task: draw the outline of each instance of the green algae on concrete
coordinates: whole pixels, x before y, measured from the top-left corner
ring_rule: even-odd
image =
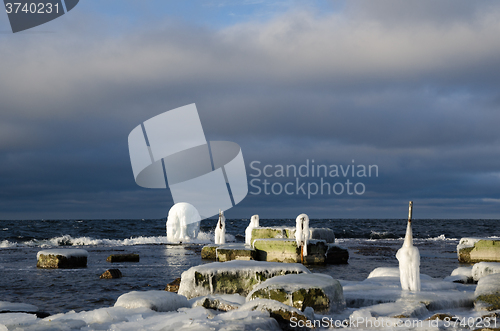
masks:
[[[294,239],[256,239],[254,242],[254,247],[257,253],[257,259],[261,261],[293,263],[301,263],[301,250]],[[326,264],[326,255],[328,248],[328,246],[325,241],[319,240],[309,240],[307,247],[308,252],[304,259],[304,264]]]
[[[216,252],[218,245],[207,245],[202,248],[201,254],[201,258],[203,259],[216,260],[217,257]]]
[[[457,248],[459,262],[467,263],[486,262],[500,262],[500,240],[482,239],[475,242],[472,247],[461,247]]]
[[[261,239],[280,238],[287,238],[286,235],[285,230],[282,228],[261,227],[257,227],[252,230],[251,242],[253,243],[255,239]]]
[[[221,262],[225,262],[235,260],[256,260],[256,253],[255,249],[249,247],[242,244],[229,244],[221,246],[216,249],[217,260]]]

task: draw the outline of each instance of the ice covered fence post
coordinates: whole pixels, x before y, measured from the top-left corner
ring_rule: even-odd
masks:
[[[252,235],[252,230],[255,228],[259,227],[259,215],[253,215],[251,218],[249,226],[246,228],[245,233],[245,243],[248,245],[252,245],[251,239]]]
[[[300,214],[296,219],[296,227],[295,236],[298,247],[301,246],[301,262],[304,263],[304,256],[307,256],[307,242],[310,237],[309,224],[309,220],[308,215],[304,214]]]
[[[225,217],[223,213],[223,211],[219,210],[219,217],[217,225],[215,231],[215,244],[225,244]]]
[[[412,291],[420,291],[420,272],[419,274],[420,257],[418,248],[413,246],[412,230],[411,226],[412,218],[412,200],[409,203],[409,211],[407,229],[403,245],[397,252],[396,257],[399,261],[400,279],[402,289]]]

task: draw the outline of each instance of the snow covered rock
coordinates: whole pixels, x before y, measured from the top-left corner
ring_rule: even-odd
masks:
[[[221,262],[225,262],[235,260],[256,260],[256,253],[255,249],[251,248],[251,247],[244,244],[226,244],[216,248],[216,254],[217,260]]]
[[[320,274],[293,274],[291,275],[279,276],[267,280],[254,288],[247,296],[247,301],[261,298],[275,300],[304,311],[306,307],[311,307],[317,312],[331,312],[340,310],[344,308],[345,304],[342,287],[339,282],[328,275]]]
[[[475,298],[474,305],[477,310],[495,310],[500,309],[500,276],[499,272],[494,274],[490,274],[479,279],[475,292]]]
[[[15,303],[4,301],[0,301],[0,313],[15,312],[17,312],[34,313],[38,311],[38,307],[30,304],[20,303]]]
[[[250,244],[256,239],[268,239],[272,238],[281,239],[295,239],[296,228],[286,227],[253,227],[250,236]],[[335,235],[333,229],[323,228],[309,228],[310,239],[320,240],[324,240],[328,243],[335,243]]]
[[[259,284],[269,278],[277,276],[289,274],[310,273],[308,269],[300,264],[287,264],[257,261],[235,261],[225,262],[217,262],[205,264],[193,267],[182,273],[180,287],[178,293],[190,298],[212,294],[234,294],[247,295],[255,285]]]
[[[211,309],[223,311],[228,311],[240,308],[245,302],[245,297],[236,294],[230,295],[210,295],[202,297],[197,297],[189,300],[193,308],[200,306],[207,309]]]
[[[500,240],[496,239],[480,238],[462,238],[457,246],[457,253],[459,261],[465,263],[472,263],[486,261],[500,262]]]
[[[472,271],[472,267],[458,267],[452,271],[451,275],[446,277],[444,280],[447,281],[455,282],[464,284],[473,283]]]
[[[300,246],[297,245],[297,240],[293,239],[272,239],[258,239],[254,240],[253,245],[257,253],[257,259],[260,261],[276,262],[295,263],[301,263],[301,253]],[[326,264],[326,255],[329,247],[324,240],[308,240],[307,247],[308,254],[304,258],[304,264]]]
[[[296,325],[306,325],[308,321],[314,318],[313,316],[306,316],[306,314],[298,309],[275,300],[263,299],[258,299],[245,303],[238,311],[259,311],[268,312],[272,318],[274,318],[278,323],[282,330],[303,330]]]
[[[198,235],[201,219],[201,217],[195,207],[188,203],[182,202],[174,205],[169,211],[166,224],[167,240],[170,242],[177,242],[188,241],[191,239],[196,239]]]
[[[500,273],[500,263],[492,262],[480,262],[473,265],[471,273],[474,280],[474,281],[478,281],[483,277],[491,274]]]
[[[81,249],[51,249],[47,250],[42,250],[37,253],[37,268],[77,268],[86,267],[87,265],[88,251]]]
[[[186,297],[171,292],[165,291],[133,291],[122,295],[117,300],[114,307],[123,307],[129,309],[139,308],[144,307],[155,311],[162,312],[175,311],[180,308],[185,307],[191,307]]]

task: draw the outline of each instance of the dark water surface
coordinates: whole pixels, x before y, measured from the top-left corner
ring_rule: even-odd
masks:
[[[20,302],[33,304],[50,313],[87,310],[111,306],[121,294],[134,290],[163,290],[168,283],[190,267],[212,261],[202,261],[200,255],[201,247],[212,240],[216,220],[202,221],[199,243],[179,245],[167,244],[165,236],[165,219],[154,220],[46,220],[0,221],[0,301]],[[308,267],[311,271],[329,274],[338,279],[363,280],[376,267],[397,266],[396,251],[401,247],[406,228],[406,220],[374,220],[336,219],[331,220],[311,220],[310,226],[331,228],[335,231],[337,243],[349,249],[350,256],[349,264]],[[498,220],[414,220],[413,225],[414,244],[419,248],[421,257],[421,272],[435,277],[443,278],[460,265],[457,260],[456,247],[461,237],[489,237],[499,235]],[[36,255],[41,249],[72,247],[83,248],[89,252],[88,268],[67,270],[61,269],[48,270],[36,268]],[[250,220],[226,220],[226,230],[236,242],[244,242],[244,232]],[[140,263],[108,263],[105,258],[113,253],[140,253]],[[120,268],[124,278],[111,280],[102,280],[98,277],[108,268]],[[295,220],[260,220],[260,226],[295,226]]]

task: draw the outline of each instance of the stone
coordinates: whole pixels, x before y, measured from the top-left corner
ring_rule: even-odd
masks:
[[[140,259],[139,254],[135,254],[132,253],[128,254],[113,254],[107,257],[106,261],[112,263],[131,262],[139,262]]]
[[[259,284],[272,277],[289,274],[310,273],[308,269],[300,264],[287,264],[257,261],[244,261],[234,260],[227,262],[216,262],[204,264],[193,267],[182,273],[181,278],[181,282],[178,293],[190,298],[212,294],[238,294],[246,296],[252,290],[254,286]]]
[[[87,262],[88,252],[82,249],[51,249],[47,250],[39,251],[37,255],[37,268],[65,268],[69,269],[74,268],[83,268],[87,266]]]
[[[285,228],[260,227],[257,227],[252,230],[251,242],[253,243],[255,239],[265,239],[278,238],[280,239],[287,238]]]
[[[484,310],[491,311],[495,310],[500,309],[500,273],[495,273],[485,276],[481,277],[478,282],[476,289],[474,293],[475,297],[474,304],[476,310]]]
[[[254,288],[247,297],[247,301],[258,299],[269,299],[278,301],[303,311],[308,307],[313,308],[315,312],[327,313],[342,310],[345,306],[342,287],[339,282],[328,275],[320,274],[289,274],[291,275],[278,276],[267,280]]]
[[[295,239],[256,239],[254,242],[254,246],[256,253],[257,260],[262,261],[274,262],[297,263],[301,263],[301,249],[298,247]],[[326,255],[328,248],[328,246],[325,241],[319,240],[309,240],[307,245],[308,255],[304,257],[304,264],[326,264]]]
[[[326,263],[329,264],[347,264],[348,262],[349,257],[349,253],[347,249],[343,247],[333,244],[329,244],[328,247],[326,254]]]
[[[306,326],[312,323],[311,321],[315,317],[310,316],[296,308],[287,305],[275,300],[265,299],[257,299],[246,303],[240,307],[239,311],[252,311],[256,310],[269,312],[270,316],[276,320],[282,330],[296,331],[299,330],[306,330],[309,328],[303,327],[299,327],[300,324]]]
[[[216,252],[218,245],[207,245],[209,246],[204,246],[201,251],[201,258],[203,259],[216,260],[217,257]]]
[[[217,260],[221,262],[225,262],[233,260],[255,260],[257,255],[255,249],[252,248],[243,244],[225,244],[227,245],[220,246],[216,248],[216,252]]]
[[[458,260],[463,263],[490,262],[500,262],[500,240],[487,239],[475,238],[462,238],[457,248]]]
[[[100,277],[100,279],[114,279],[121,278],[122,276],[122,274],[120,270],[118,269],[109,269],[103,273]]]
[[[233,295],[212,295],[191,299],[194,300],[192,307],[196,307],[200,306],[207,309],[211,309],[221,311],[227,311],[239,309],[241,305],[245,303],[245,298],[235,294]]]
[[[166,286],[165,291],[173,292],[176,293],[178,292],[181,280],[180,276],[179,278],[177,278]]]

